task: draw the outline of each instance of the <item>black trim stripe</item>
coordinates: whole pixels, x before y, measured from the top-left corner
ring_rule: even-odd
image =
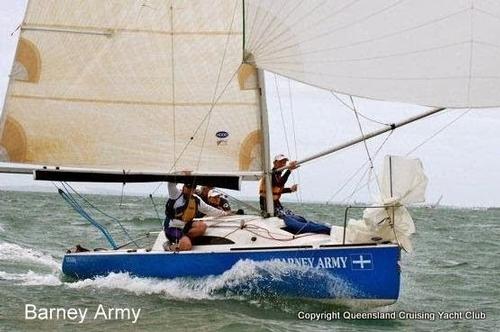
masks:
[[[240,190],[240,180],[239,176],[209,175],[198,175],[194,176],[190,175],[154,174],[142,173],[130,173],[124,172],[122,173],[110,171],[87,171],[53,170],[43,169],[34,171],[34,180],[53,181],[84,182],[128,183],[149,182],[163,182],[186,183],[194,183],[198,185],[203,185],[236,190]]]

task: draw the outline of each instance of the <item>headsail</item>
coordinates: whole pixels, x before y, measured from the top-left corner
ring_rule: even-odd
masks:
[[[261,170],[259,103],[256,86],[247,84],[254,78],[255,70],[240,68],[242,56],[242,1],[224,0],[205,1],[123,0],[30,0],[22,27],[18,48],[0,128],[0,155],[7,162],[84,168],[166,172],[178,170],[233,172]]]
[[[500,95],[497,88],[500,82],[500,4],[490,0],[422,0],[418,1],[398,0],[330,0],[246,0],[246,47],[249,59],[259,67],[308,84],[350,95],[429,106],[459,108],[500,106]]]

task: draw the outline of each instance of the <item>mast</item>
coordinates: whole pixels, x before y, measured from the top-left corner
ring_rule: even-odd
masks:
[[[262,145],[261,149],[262,153],[262,160],[263,178],[265,183],[266,199],[266,211],[270,216],[274,216],[274,207],[272,191],[272,177],[270,155],[270,149],[269,128],[267,106],[266,99],[264,70],[260,69],[257,69],[257,75],[259,95],[260,107],[261,130],[262,134]]]
[[[253,66],[255,70],[259,101],[260,109],[260,124],[262,136],[261,155],[263,175],[263,180],[265,184],[266,206],[266,214],[270,216],[274,216],[274,205],[272,191],[272,178],[270,153],[269,125],[266,99],[265,82],[265,74],[263,70],[256,67],[251,53],[247,53],[246,46],[246,27],[245,18],[246,14],[245,7],[246,7],[245,0],[242,0],[242,30],[243,34],[242,39],[242,62]]]

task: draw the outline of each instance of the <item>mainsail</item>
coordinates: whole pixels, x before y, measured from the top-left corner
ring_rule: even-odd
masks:
[[[184,170],[203,172],[215,171],[222,172],[257,171],[262,170],[259,101],[255,81],[255,69],[242,66],[242,2],[229,0],[206,1],[66,0],[30,0],[24,19],[0,129],[0,151],[5,162],[86,168],[168,172]]]
[[[459,108],[500,106],[500,95],[496,91],[500,78],[500,5],[490,0],[379,0],[307,0],[170,0],[30,0],[21,30],[16,59],[0,124],[0,154],[5,162],[102,169],[167,172],[182,170],[231,172],[262,171],[262,139],[256,68],[266,70],[318,87],[357,96],[431,106]]]

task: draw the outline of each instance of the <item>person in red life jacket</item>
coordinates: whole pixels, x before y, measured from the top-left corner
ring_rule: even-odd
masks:
[[[231,209],[228,200],[223,197],[222,193],[216,191],[212,189],[208,193],[208,202],[211,206],[224,211],[231,211]]]
[[[165,248],[167,250],[177,250],[184,251],[191,250],[192,246],[191,240],[204,234],[206,230],[207,226],[203,221],[193,221],[199,211],[208,216],[218,217],[229,215],[229,213],[210,206],[194,193],[195,186],[189,183],[185,183],[181,191],[177,187],[175,183],[168,183],[168,192],[169,198],[167,201],[165,210],[166,218],[163,226],[165,235],[170,242]]]
[[[272,173],[272,187],[274,207],[274,215],[280,215],[285,208],[281,205],[280,199],[282,194],[296,192],[297,190],[297,185],[295,184],[290,187],[284,187],[292,171],[298,167],[296,161],[291,161],[287,166],[288,159],[285,155],[281,154],[277,154],[274,159]],[[260,206],[261,210],[264,215],[266,214],[266,197],[265,182],[263,177],[260,181],[259,186]],[[283,174],[283,171],[278,171],[279,168],[285,167],[285,165],[287,169]]]

